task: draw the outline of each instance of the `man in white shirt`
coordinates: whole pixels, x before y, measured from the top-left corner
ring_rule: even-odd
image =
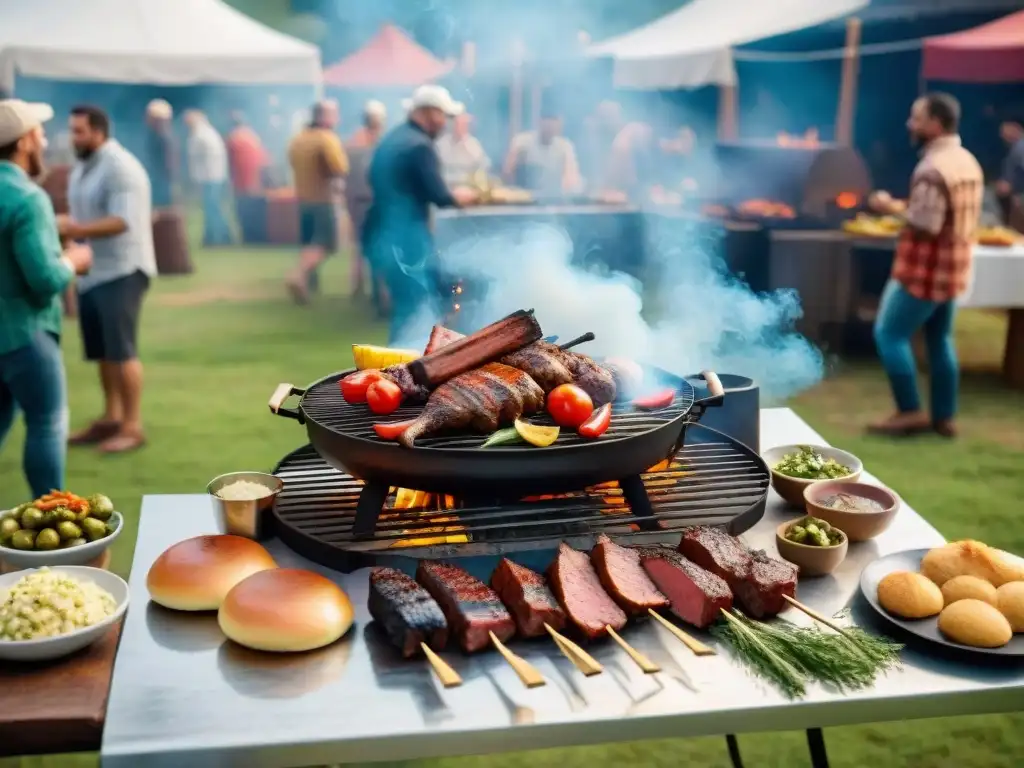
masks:
[[[197,110],[185,112],[184,121],[189,131],[187,148],[189,173],[192,183],[200,189],[204,218],[203,245],[208,246],[230,245],[233,240],[231,229],[225,217],[223,207],[227,186],[229,166],[225,142],[203,113]]]
[[[575,149],[571,141],[561,135],[562,124],[560,116],[546,111],[541,118],[539,130],[518,134],[513,140],[503,168],[504,175],[510,183],[547,196],[554,196],[578,191],[580,184],[579,169]]]
[[[465,113],[452,119],[451,129],[439,137],[435,144],[437,153],[442,165],[442,173],[447,185],[452,188],[470,183],[474,175],[487,172],[491,165],[490,159],[476,137],[471,134],[472,116]]]

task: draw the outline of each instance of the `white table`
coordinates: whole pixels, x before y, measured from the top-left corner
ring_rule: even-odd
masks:
[[[444,654],[461,672],[466,684],[448,691],[438,686],[424,662],[399,660],[368,625],[366,571],[342,575],[319,568],[272,541],[270,548],[280,565],[316,569],[336,580],[351,595],[358,621],[346,639],[327,649],[307,656],[269,657],[240,650],[225,641],[212,617],[174,615],[148,604],[144,577],[161,550],[181,539],[219,530],[209,498],[199,495],[145,497],[131,580],[133,604],[126,620],[114,672],[101,755],[104,768],[208,768],[221,767],[270,768],[495,752],[631,740],[804,729],[903,719],[1016,711],[1024,698],[1024,668],[988,669],[947,660],[920,646],[904,651],[904,669],[880,680],[874,688],[843,696],[814,685],[804,700],[793,702],[750,676],[728,653],[697,659],[661,627],[650,623],[627,629],[625,638],[663,667],[660,674],[644,676],[614,644],[599,644],[592,651],[607,669],[603,675],[585,679],[545,641],[512,644],[548,679],[548,686],[527,690],[496,654]],[[881,554],[942,544],[942,537],[911,509],[904,507],[890,530],[874,541],[852,546],[848,558],[834,576],[800,582],[799,598],[829,616],[853,601],[861,569]],[[787,408],[762,411],[763,446],[824,440]],[[797,514],[772,494],[764,519],[743,537],[752,545],[774,552],[774,532],[779,522]]]

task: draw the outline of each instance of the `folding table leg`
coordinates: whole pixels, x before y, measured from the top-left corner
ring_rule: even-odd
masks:
[[[743,764],[736,735],[728,734],[726,737],[727,745],[730,758],[733,768],[743,768]]]
[[[806,731],[809,750],[810,752],[812,768],[829,768],[829,762],[822,730],[819,728],[813,728]]]

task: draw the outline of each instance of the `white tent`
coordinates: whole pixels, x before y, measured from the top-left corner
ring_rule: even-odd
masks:
[[[732,54],[733,47],[806,28],[851,14],[868,5],[869,0],[692,0],[687,4],[665,16],[625,34],[590,46],[587,51],[590,56],[615,58],[615,84],[621,87],[643,89],[668,89],[698,87],[705,85],[735,86],[736,75]]]
[[[256,84],[319,84],[322,75],[318,47],[270,29],[217,0],[0,0],[0,86],[12,91],[16,74],[64,80],[185,85],[205,83]]]

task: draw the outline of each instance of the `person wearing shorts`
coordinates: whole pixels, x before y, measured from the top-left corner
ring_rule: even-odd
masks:
[[[110,136],[110,121],[102,111],[92,106],[74,107],[70,119],[71,137],[78,160],[69,182],[70,218],[59,222],[61,233],[67,239],[89,242],[93,252],[93,269],[78,281],[80,326],[86,360],[97,363],[104,395],[104,414],[69,439],[70,445],[96,445],[104,453],[120,453],[140,448],[145,442],[141,411],[143,371],[138,354],[137,336],[141,306],[151,278],[157,273],[152,233],[151,183],[141,163]]]
[[[299,212],[300,238],[302,246],[298,264],[289,276],[286,284],[294,300],[301,304],[308,303],[311,285],[315,285],[318,268],[325,258],[337,250],[340,198],[337,187],[349,170],[348,159],[340,138],[336,132],[339,120],[339,112],[336,102],[328,100],[314,104],[311,123],[297,134],[289,148],[289,160],[292,167]]]

